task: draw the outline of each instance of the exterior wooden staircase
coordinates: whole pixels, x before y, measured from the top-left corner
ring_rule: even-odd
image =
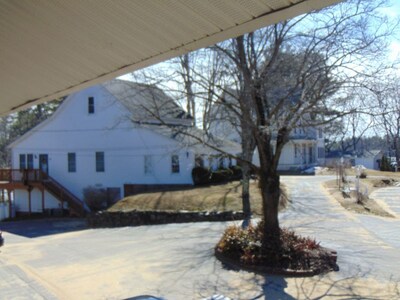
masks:
[[[13,190],[20,188],[31,188],[35,187],[42,188],[46,190],[60,201],[68,203],[70,214],[81,217],[90,211],[86,204],[69,191],[69,190],[49,175],[38,169],[30,170],[18,170],[4,169],[0,171],[0,187]]]
[[[42,180],[43,185],[46,190],[58,199],[63,199],[61,200],[67,202],[70,210],[70,214],[80,216],[84,216],[86,212],[89,212],[89,210],[85,203],[79,199],[63,186],[53,178],[47,175],[47,179]]]

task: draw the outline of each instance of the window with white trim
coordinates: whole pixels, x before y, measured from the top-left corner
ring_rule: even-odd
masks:
[[[105,172],[105,161],[104,152],[96,152],[95,157],[96,155],[96,172]]]
[[[171,158],[171,172],[174,173],[180,173],[180,167],[179,156],[177,155],[172,155]]]
[[[94,97],[88,97],[88,113],[90,114],[94,114],[95,110],[94,101]]]
[[[75,172],[76,172],[76,154],[74,153],[68,153],[67,158],[68,156],[68,172],[72,173]]]
[[[30,170],[34,169],[34,155],[32,154],[20,154],[19,157],[19,161],[20,169],[30,169]]]

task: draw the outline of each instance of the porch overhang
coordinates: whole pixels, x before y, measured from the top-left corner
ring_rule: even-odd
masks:
[[[209,1],[187,0],[125,0],[118,1],[44,0],[40,1],[24,0],[0,0],[0,92],[0,114],[4,114],[65,95],[81,89],[208,45],[317,9],[323,8],[341,0],[254,0],[244,1],[222,0]]]

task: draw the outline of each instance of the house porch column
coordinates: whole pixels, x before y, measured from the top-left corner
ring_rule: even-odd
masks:
[[[31,189],[32,188],[28,187],[28,202],[29,212],[29,216],[31,215],[32,211],[31,195]]]
[[[45,209],[45,192],[43,188],[41,189],[42,199],[42,213],[44,213]]]
[[[12,191],[7,189],[8,198],[9,210],[9,218],[12,218],[12,208],[11,193]]]

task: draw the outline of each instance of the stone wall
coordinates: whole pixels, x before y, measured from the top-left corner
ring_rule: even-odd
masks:
[[[119,212],[115,212],[99,211],[101,212],[91,213],[87,218],[88,226],[93,228],[110,227],[138,226],[143,225],[165,224],[172,223],[204,222],[208,221],[224,221],[243,220],[243,212],[234,212],[230,211],[224,212],[188,212],[184,211],[180,212],[141,211]]]

